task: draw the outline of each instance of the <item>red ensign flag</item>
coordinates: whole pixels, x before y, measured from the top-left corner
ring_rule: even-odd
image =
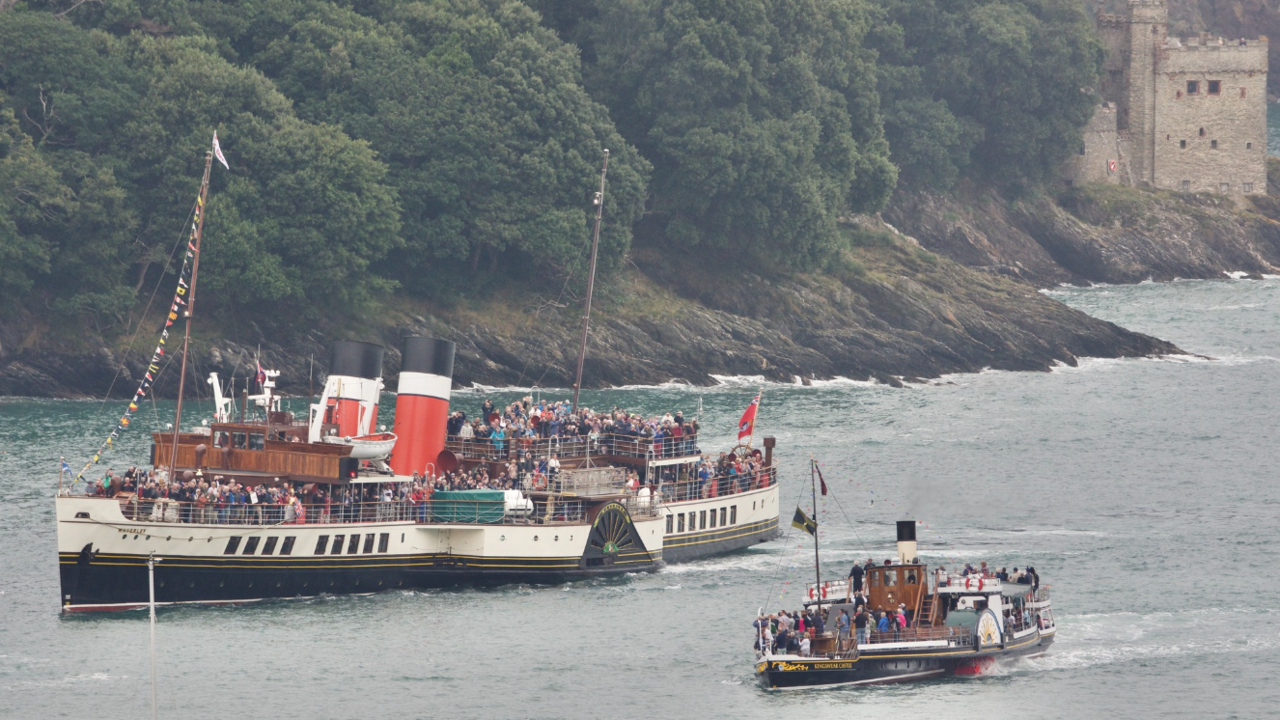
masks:
[[[757,395],[744,412],[740,420],[738,438],[740,441],[745,437],[752,436],[756,414],[761,395]]]

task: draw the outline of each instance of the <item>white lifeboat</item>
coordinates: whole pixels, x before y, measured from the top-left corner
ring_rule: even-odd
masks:
[[[323,436],[319,439],[325,443],[352,446],[352,451],[350,457],[362,460],[373,460],[386,458],[390,455],[398,437],[393,433],[385,432],[353,437],[332,435]]]

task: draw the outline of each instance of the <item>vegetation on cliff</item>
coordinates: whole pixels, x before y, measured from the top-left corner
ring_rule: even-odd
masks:
[[[962,178],[1024,187],[1040,182],[1077,141],[1090,106],[1100,56],[1088,17],[1077,0],[423,0],[264,0],[250,4],[214,0],[31,0],[0,3],[0,303],[15,317],[67,320],[108,339],[137,328],[142,307],[173,268],[211,131],[217,129],[232,169],[214,173],[200,303],[225,321],[330,328],[378,308],[424,302],[438,309],[467,305],[508,290],[562,300],[582,284],[601,148],[612,151],[600,264],[607,283],[640,257],[658,256],[789,283],[797,272],[844,275],[868,261],[839,224],[842,218],[883,209],[901,175],[916,185],[945,188]]]

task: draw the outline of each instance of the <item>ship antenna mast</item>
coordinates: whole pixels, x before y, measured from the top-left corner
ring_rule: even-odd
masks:
[[[606,148],[603,152],[603,164],[600,176],[600,189],[595,195],[596,214],[594,226],[587,290],[581,335],[580,350],[577,363],[576,377],[573,387],[573,397],[571,413],[576,414],[582,381],[594,287],[597,266],[598,246],[604,204],[605,182],[608,166],[609,152]]]
[[[173,433],[172,447],[169,467],[170,481],[176,479],[178,449],[187,363],[186,363],[194,311],[195,294],[200,256],[200,248],[205,211],[205,204],[209,184],[211,165],[214,155],[213,151],[209,149],[206,153],[206,163],[198,197],[197,210],[198,215],[192,245],[193,259],[190,285],[185,313],[185,325],[179,381]]]

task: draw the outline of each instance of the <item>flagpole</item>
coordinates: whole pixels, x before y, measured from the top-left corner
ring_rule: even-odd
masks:
[[[751,433],[749,436],[748,446],[750,447],[754,439],[754,428],[759,418],[759,409],[763,396],[763,385],[758,390],[756,401],[756,409],[751,426]]]
[[[155,595],[154,570],[157,560],[154,556],[154,552],[150,552],[147,562],[149,585],[149,609],[150,631],[150,649],[152,692],[152,719],[157,720],[157,693],[156,652],[155,634],[156,626]]]
[[[187,304],[185,313],[185,329],[176,408],[169,471],[171,482],[178,477],[176,468],[187,364],[186,363],[194,311],[194,304],[200,254],[200,248],[205,211],[205,204],[214,152],[209,149],[206,153],[206,164],[200,189],[197,206],[198,217],[196,223],[195,236],[192,249],[193,253],[191,280],[187,295]]]
[[[581,340],[573,392],[571,414],[577,414],[579,395],[582,382],[594,288],[598,253],[598,246],[604,203],[605,185],[609,156],[609,152],[606,148],[603,152],[603,163],[600,178],[600,188],[595,197],[596,211],[589,273],[582,324]]]
[[[819,525],[818,520],[816,496],[817,498],[815,473],[816,465],[816,461],[811,457],[810,461],[811,471],[811,495],[813,504],[814,540],[815,564],[815,571],[817,583],[815,587],[815,592],[821,604],[822,592],[819,555],[818,534]]]

